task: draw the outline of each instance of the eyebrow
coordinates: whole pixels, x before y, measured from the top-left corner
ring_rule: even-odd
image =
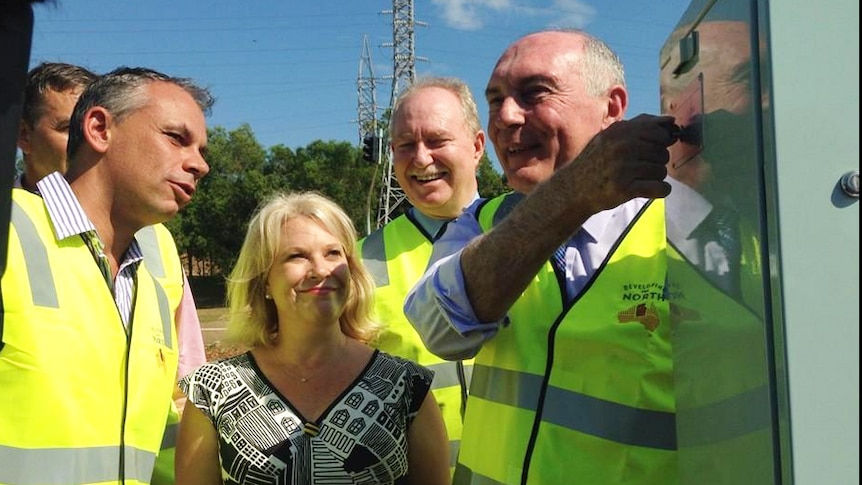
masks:
[[[516,89],[520,89],[526,86],[534,84],[550,84],[556,86],[557,84],[554,77],[543,74],[534,74],[518,80],[517,84],[515,86]],[[489,97],[490,95],[499,94],[502,90],[498,87],[489,86],[485,90],[485,98]]]

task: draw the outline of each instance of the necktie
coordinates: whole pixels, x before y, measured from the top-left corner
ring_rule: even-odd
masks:
[[[579,293],[589,278],[583,258],[584,256],[583,252],[587,252],[586,241],[586,233],[583,231],[578,231],[575,236],[555,250],[551,258],[552,265],[560,280],[565,283],[566,297],[566,301],[569,301]]]
[[[84,238],[93,255],[96,262],[109,288],[113,293],[113,281],[110,263],[106,255],[105,255],[103,243],[98,235],[95,231],[85,233]]]
[[[552,256],[552,263],[556,271],[565,278],[566,272],[566,260],[565,258],[567,245],[563,244],[557,248],[554,252]]]

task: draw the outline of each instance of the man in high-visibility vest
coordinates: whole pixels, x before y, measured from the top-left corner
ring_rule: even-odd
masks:
[[[209,92],[187,79],[175,78],[144,68],[120,68],[100,78],[84,89],[71,117],[68,148],[69,164],[65,177],[57,171],[37,182],[38,194],[14,188],[7,267],[0,285],[0,478],[1,484],[38,483],[102,483],[149,484],[162,442],[176,380],[178,353],[174,319],[183,291],[183,272],[178,258],[151,257],[147,254],[176,255],[176,247],[162,224],[190,201],[198,181],[210,170],[203,156],[207,144],[205,116],[214,101]]]
[[[484,152],[485,135],[481,128],[476,105],[468,86],[461,79],[430,77],[418,80],[401,93],[393,109],[390,124],[391,151],[395,176],[412,206],[406,213],[396,218],[361,241],[362,260],[375,277],[377,288],[375,296],[377,316],[384,328],[376,345],[386,352],[413,360],[435,371],[434,394],[442,412],[449,437],[451,462],[453,466],[458,450],[472,361],[446,361],[429,352],[403,314],[403,300],[409,290],[423,273],[430,257],[433,243],[443,231],[447,223],[478,197],[476,172]]]
[[[406,298],[405,312],[432,351],[446,358],[475,358],[460,453],[453,481],[457,484],[672,484],[676,482],[675,421],[669,331],[669,307],[663,293],[666,271],[663,197],[671,190],[664,180],[669,147],[677,137],[673,118],[644,115],[624,121],[628,98],[621,62],[604,42],[582,31],[556,30],[528,34],[511,44],[499,58],[484,92],[489,106],[488,133],[513,193],[477,202],[451,223],[435,245],[431,267]]]
[[[28,71],[20,127],[18,131],[17,143],[23,157],[23,172],[13,181],[13,187],[23,188],[34,193],[38,193],[36,182],[54,171],[65,173],[67,165],[67,148],[70,120],[75,105],[85,87],[97,79],[98,75],[81,66],[60,62],[43,62]],[[178,378],[206,362],[203,340],[194,300],[187,281],[183,281],[183,296],[175,316],[179,357]],[[175,446],[176,427],[181,409],[172,405],[163,441],[163,446],[156,463],[153,479],[154,485],[174,485],[173,453]],[[143,243],[142,248],[145,258],[168,258],[172,261],[160,262],[168,268],[178,256],[175,251],[168,253],[161,253],[156,240],[153,245]],[[149,242],[148,236],[172,237],[168,231],[161,229],[136,235],[139,241],[142,236]],[[184,396],[178,390],[175,394],[179,405],[184,404]],[[149,248],[153,249],[152,254],[147,254]]]

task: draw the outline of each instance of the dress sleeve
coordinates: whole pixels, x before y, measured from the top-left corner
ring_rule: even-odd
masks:
[[[215,397],[217,396],[220,385],[220,381],[219,377],[221,373],[216,363],[209,363],[200,367],[191,373],[179,380],[179,387],[186,395],[188,399],[187,403],[191,403],[200,410],[215,424]]]
[[[407,403],[408,407],[408,425],[411,423],[425,399],[431,387],[434,376],[434,372],[429,369],[414,362],[405,359],[404,362],[407,370],[406,375],[407,385],[410,389],[410,401]]]

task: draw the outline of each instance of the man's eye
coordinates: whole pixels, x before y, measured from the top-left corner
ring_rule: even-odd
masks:
[[[548,90],[542,87],[532,87],[524,90],[522,94],[524,100],[528,102],[534,102],[540,99]]]

